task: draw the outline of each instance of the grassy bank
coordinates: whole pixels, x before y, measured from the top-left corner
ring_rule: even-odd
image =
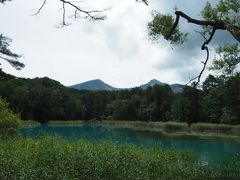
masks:
[[[191,131],[200,132],[211,132],[222,133],[231,134],[234,126],[230,125],[222,124],[204,123],[193,123],[191,126]]]
[[[81,126],[85,124],[98,124],[107,126],[111,127],[130,128],[147,131],[154,131],[161,132],[163,135],[175,137],[193,138],[208,139],[214,139],[218,138],[223,139],[235,139],[240,140],[240,125],[212,124],[214,123],[194,123],[189,127],[187,123],[181,122],[157,122],[135,121],[106,120],[100,121],[94,120],[96,121],[71,120],[73,121],[49,121],[47,125],[62,126]],[[32,121],[24,121],[22,127],[25,127],[39,125],[39,123]]]
[[[113,121],[108,120],[104,121],[100,121],[96,123],[98,123],[111,126],[115,126],[131,128],[154,131],[163,131],[169,133],[174,132],[188,134],[197,135],[201,134],[202,136],[205,135],[211,136],[210,135],[219,136],[223,135],[238,136],[240,135],[240,125],[229,125],[223,124],[203,123],[192,123],[190,127],[184,122],[154,122],[134,121]]]
[[[188,130],[188,126],[187,123],[173,122],[155,122],[137,121],[115,121],[108,120],[104,121],[99,121],[95,123],[105,124],[103,125],[117,126],[129,128],[145,129],[150,130],[158,130],[175,131],[184,131]]]
[[[116,145],[106,142],[95,144],[87,142],[71,142],[71,140],[63,140],[52,137],[46,137],[38,139],[24,139],[20,138],[4,140],[0,140],[0,179],[87,179],[160,179],[197,179],[224,178],[239,179],[240,175],[240,164],[237,159],[226,165],[220,168],[213,168],[201,165],[198,161],[196,155],[189,152],[183,152],[172,150],[165,150],[158,146],[148,149],[143,149],[130,145]]]
[[[239,136],[240,136],[240,125],[236,125],[238,126],[234,126],[231,130],[233,133]]]

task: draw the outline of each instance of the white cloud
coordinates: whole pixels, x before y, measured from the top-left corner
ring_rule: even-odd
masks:
[[[29,0],[22,1],[15,0],[4,5],[0,5],[0,20],[2,24],[0,32],[12,38],[13,38],[12,49],[17,52],[24,53],[24,58],[20,59],[25,62],[26,66],[22,71],[18,72],[5,63],[1,67],[6,71],[17,76],[26,77],[47,76],[59,81],[65,85],[69,85],[74,84],[88,80],[99,78],[106,82],[118,87],[133,87],[145,83],[151,79],[155,78],[161,81],[171,83],[184,83],[188,81],[188,75],[201,69],[200,58],[202,61],[202,55],[199,49],[199,36],[195,34],[186,45],[172,50],[170,46],[163,40],[160,44],[156,45],[148,41],[146,29],[147,22],[151,19],[151,13],[152,9],[159,9],[165,13],[173,10],[175,3],[180,8],[197,16],[201,7],[206,1],[197,2],[189,0],[185,3],[180,2],[176,0],[172,1],[165,1],[151,0],[148,7],[142,4],[137,3],[133,0],[94,0],[82,3],[82,7],[103,9],[110,6],[112,8],[105,13],[109,16],[105,21],[89,22],[83,19],[76,22],[70,19],[67,20],[73,25],[62,28],[54,28],[61,22],[62,12],[58,9],[62,6],[56,1],[49,0],[46,6],[38,16],[28,16],[39,8],[42,2]],[[188,30],[192,27],[183,25],[183,30]],[[194,10],[191,9],[194,2]]]

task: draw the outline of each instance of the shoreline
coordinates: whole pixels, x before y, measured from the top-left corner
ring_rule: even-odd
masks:
[[[203,123],[194,123],[189,127],[187,123],[181,122],[155,122],[133,121],[120,121],[112,120],[94,121],[73,120],[69,121],[50,121],[45,125],[56,126],[80,126],[88,124],[92,124],[103,125],[112,128],[129,128],[133,129],[137,131],[143,131],[151,133],[158,133],[163,136],[171,138],[184,138],[188,139],[211,140],[232,140],[240,142],[239,125],[234,126],[234,125],[219,124]],[[22,127],[24,128],[42,125],[38,122],[34,121],[23,121]],[[237,131],[233,130],[237,129]]]

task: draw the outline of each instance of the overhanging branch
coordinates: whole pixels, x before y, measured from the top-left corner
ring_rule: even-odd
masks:
[[[86,15],[93,20],[104,20],[106,16],[104,15],[95,15],[95,13],[101,13],[105,11],[106,10],[93,10],[89,11],[81,9],[81,8],[72,2],[70,1],[62,0],[58,0],[61,1],[64,5],[64,7],[66,3],[67,4],[75,9],[75,13],[76,15],[76,11],[80,12]]]
[[[142,2],[146,5],[148,6],[148,0],[135,0],[138,2]]]
[[[199,75],[191,79],[187,84],[197,79],[197,81],[194,85],[195,87],[199,83],[202,75],[206,67],[209,57],[209,50],[207,46],[211,41],[217,29],[218,30],[226,30],[231,33],[234,38],[239,42],[240,42],[240,28],[236,26],[233,25],[227,21],[221,20],[212,21],[204,20],[200,20],[194,19],[184,13],[180,11],[176,11],[175,14],[176,16],[175,21],[168,34],[166,37],[167,41],[172,36],[179,23],[180,17],[184,18],[185,19],[190,23],[202,26],[208,26],[212,27],[212,31],[208,39],[207,39],[204,37],[206,41],[203,44],[201,48],[201,49],[206,51],[207,55],[206,59],[203,63],[204,65]]]
[[[200,20],[194,19],[187,15],[181,11],[176,11],[175,13],[176,17],[175,21],[167,36],[166,37],[167,40],[173,35],[174,31],[176,28],[179,22],[180,17],[184,18],[185,19],[190,23],[203,26],[211,26],[213,29],[218,30],[226,30],[230,32],[235,39],[239,42],[240,42],[240,27],[234,26],[230,23],[228,21],[220,20],[212,21],[204,20]]]
[[[202,50],[204,51],[205,49],[206,53],[206,59],[203,63],[203,67],[201,71],[198,76],[195,77],[189,80],[189,83],[188,81],[187,85],[191,82],[197,79],[197,82],[194,83],[194,87],[195,87],[200,83],[201,77],[203,73],[206,68],[207,62],[208,64],[209,56],[209,50],[207,46],[212,39],[216,31],[216,29],[214,28],[211,33],[208,39],[201,34],[205,39],[205,41],[202,46],[201,49]]]
[[[73,16],[75,19],[81,16],[78,15],[81,14],[85,15],[84,18],[90,18],[92,20],[103,20],[107,17],[101,13],[107,10],[103,9],[105,10],[85,10],[81,8],[81,7],[76,4],[82,1],[77,1],[61,0],[57,0],[60,1],[62,4],[62,12],[63,10],[62,19],[62,26],[66,26],[67,25],[66,20],[66,16],[67,12],[66,9],[66,5],[74,9],[74,13]],[[36,13],[32,14],[34,15],[38,15],[44,7],[46,5],[47,1],[48,0],[43,0],[43,2],[42,4]]]
[[[44,0],[43,3],[36,13],[33,14],[33,16],[39,14],[45,5],[47,0]]]
[[[16,69],[19,70],[20,70],[26,66],[22,63],[16,60],[4,57],[0,55],[0,58],[6,61],[12,66]]]

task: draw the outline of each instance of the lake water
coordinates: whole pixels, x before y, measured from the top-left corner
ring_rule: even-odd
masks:
[[[214,164],[221,164],[226,160],[233,155],[240,155],[240,142],[233,141],[229,140],[206,140],[179,138],[172,138],[164,136],[157,132],[143,131],[136,130],[129,128],[110,127],[99,125],[75,125],[77,126],[69,125],[44,125],[40,126],[30,127],[20,129],[20,133],[25,137],[36,137],[48,134],[52,135],[56,135],[63,138],[73,138],[77,140],[88,140],[92,142],[106,141],[110,141],[114,143],[123,144],[131,144],[146,147],[150,147],[156,145],[160,145],[164,148],[171,149],[186,150],[190,150],[196,152],[199,156],[201,161],[205,163]]]

